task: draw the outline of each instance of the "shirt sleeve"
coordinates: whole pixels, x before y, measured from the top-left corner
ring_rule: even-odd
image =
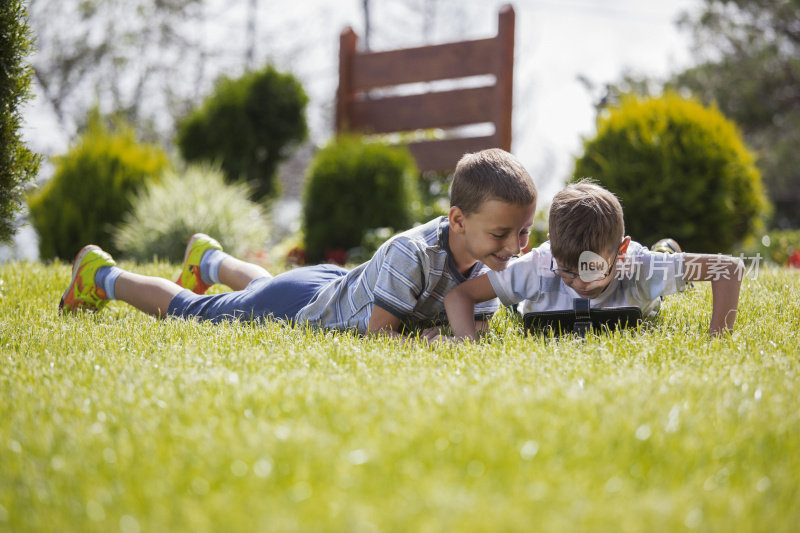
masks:
[[[534,249],[513,262],[503,271],[489,271],[488,277],[491,284],[500,301],[504,305],[515,305],[526,299],[535,299],[541,289],[541,277],[538,266],[539,262],[539,256],[538,251]]]
[[[483,302],[476,304],[474,310],[474,316],[476,320],[485,320],[491,317],[499,308],[499,302],[497,298],[493,298],[493,299]]]
[[[666,296],[684,290],[686,286],[684,278],[684,253],[672,253],[654,252],[644,249],[636,258],[637,267],[636,278],[636,286],[639,299],[643,301],[651,301],[662,296]]]
[[[378,270],[374,288],[374,303],[378,306],[399,318],[403,319],[412,313],[425,286],[424,272],[428,271],[424,266],[430,261],[424,251],[415,246],[407,239],[398,238],[391,241],[386,246],[382,262],[376,267]]]

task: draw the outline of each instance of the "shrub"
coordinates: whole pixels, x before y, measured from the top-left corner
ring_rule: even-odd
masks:
[[[416,184],[418,172],[415,162],[406,148],[388,146],[380,143],[368,143],[357,137],[340,137],[317,152],[309,167],[305,193],[303,217],[307,254],[310,261],[318,261],[333,250],[347,250],[361,245],[369,230],[379,228],[405,229],[410,225],[419,206]]]
[[[183,157],[188,161],[219,162],[230,182],[245,178],[259,198],[273,196],[277,191],[276,168],[286,155],[286,148],[291,144],[305,140],[308,132],[304,111],[308,98],[298,80],[289,74],[279,73],[270,65],[262,70],[248,73],[237,79],[223,77],[218,83],[214,93],[196,110],[179,123],[177,144]]]
[[[450,207],[449,190],[451,183],[452,185],[453,170],[444,172],[429,171],[421,173],[418,180],[418,184],[420,192],[421,208],[417,214],[420,222],[425,222],[435,217],[439,216],[448,215]]]
[[[535,248],[548,240],[549,222],[549,213],[550,205],[546,204],[539,207],[536,212],[533,225],[530,229],[529,240],[527,249]]]
[[[652,243],[665,236],[674,237],[685,250],[701,252],[730,252],[734,246],[759,228],[767,205],[759,172],[735,125],[714,108],[703,107],[700,103],[669,93],[659,98],[641,99],[629,96],[599,120],[596,138],[584,142],[584,153],[576,162],[574,178],[592,177],[618,195],[623,205],[627,232],[642,243]]]
[[[144,261],[157,257],[175,262],[182,262],[187,241],[196,232],[206,233],[218,239],[228,253],[241,256],[247,252],[262,248],[269,234],[263,207],[249,200],[250,192],[246,184],[227,184],[221,169],[207,165],[192,165],[183,173],[171,171],[164,174],[160,181],[148,184],[134,199],[133,207],[115,233],[114,238],[116,245],[127,256]]]
[[[0,241],[9,241],[15,232],[15,217],[23,202],[23,187],[34,179],[38,171],[40,157],[29,150],[23,143],[20,133],[21,117],[19,108],[30,96],[31,68],[22,61],[31,50],[30,30],[27,25],[27,15],[24,2],[17,0],[9,0],[0,3],[0,133]]]
[[[114,227],[130,209],[133,195],[149,179],[161,173],[168,163],[167,156],[159,146],[137,143],[132,128],[119,121],[110,127],[95,110],[89,116],[87,129],[78,141],[66,154],[55,159],[56,167],[53,177],[36,193],[28,199],[33,225],[39,235],[40,258],[45,259],[57,257],[70,261],[84,244],[94,243],[113,253],[117,252],[111,237]]]
[[[758,245],[751,253],[758,253],[762,259],[775,263],[781,266],[785,266],[789,265],[797,267],[794,263],[800,251],[800,230],[776,230],[770,232],[762,237]]]

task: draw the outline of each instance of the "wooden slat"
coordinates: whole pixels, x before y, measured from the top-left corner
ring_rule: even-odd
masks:
[[[383,133],[432,128],[446,128],[493,121],[495,114],[493,102],[496,92],[495,87],[482,87],[420,94],[415,95],[349,102],[348,116],[352,122],[346,126],[354,130],[375,133]]]
[[[496,60],[496,38],[483,39],[381,52],[360,53],[353,56],[352,73],[350,90],[361,91],[373,88],[425,81],[456,78],[494,73]]]
[[[460,158],[467,153],[472,153],[484,149],[497,147],[496,136],[492,136],[460,138],[435,141],[426,141],[408,144],[408,147],[415,159],[420,171],[445,171],[454,169]]]
[[[352,76],[352,66],[353,58],[356,54],[357,37],[354,31],[348,27],[340,34],[339,67],[339,85],[337,89],[337,102],[335,119],[336,131],[340,132],[344,130],[349,119],[347,115],[347,107],[352,91],[350,80]]]
[[[497,67],[496,79],[497,93],[493,98],[495,113],[494,120],[499,147],[507,151],[511,151],[512,135],[513,80],[515,21],[515,14],[513,9],[510,5],[506,5],[501,8],[498,18],[497,53],[496,63]]]

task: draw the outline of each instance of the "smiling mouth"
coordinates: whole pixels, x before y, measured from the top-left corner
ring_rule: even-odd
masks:
[[[507,262],[516,257],[512,255],[508,256],[500,256],[496,254],[491,254],[491,256],[500,262]]]

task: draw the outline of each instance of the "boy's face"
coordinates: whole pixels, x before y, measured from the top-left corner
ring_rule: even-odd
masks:
[[[631,237],[626,237],[622,242],[617,250],[603,254],[588,254],[604,261],[603,268],[598,270],[588,270],[580,267],[560,268],[558,261],[554,258],[551,270],[560,276],[565,285],[571,288],[582,298],[594,299],[598,297],[608,286],[614,278],[615,267],[618,261],[624,258]]]
[[[457,207],[452,207],[450,215],[451,226],[458,234],[463,234],[465,247],[470,256],[496,271],[504,270],[512,258],[518,255],[527,244],[530,230],[534,219],[536,204],[521,206],[511,204],[498,200],[488,200],[482,204],[477,212],[466,215]]]

